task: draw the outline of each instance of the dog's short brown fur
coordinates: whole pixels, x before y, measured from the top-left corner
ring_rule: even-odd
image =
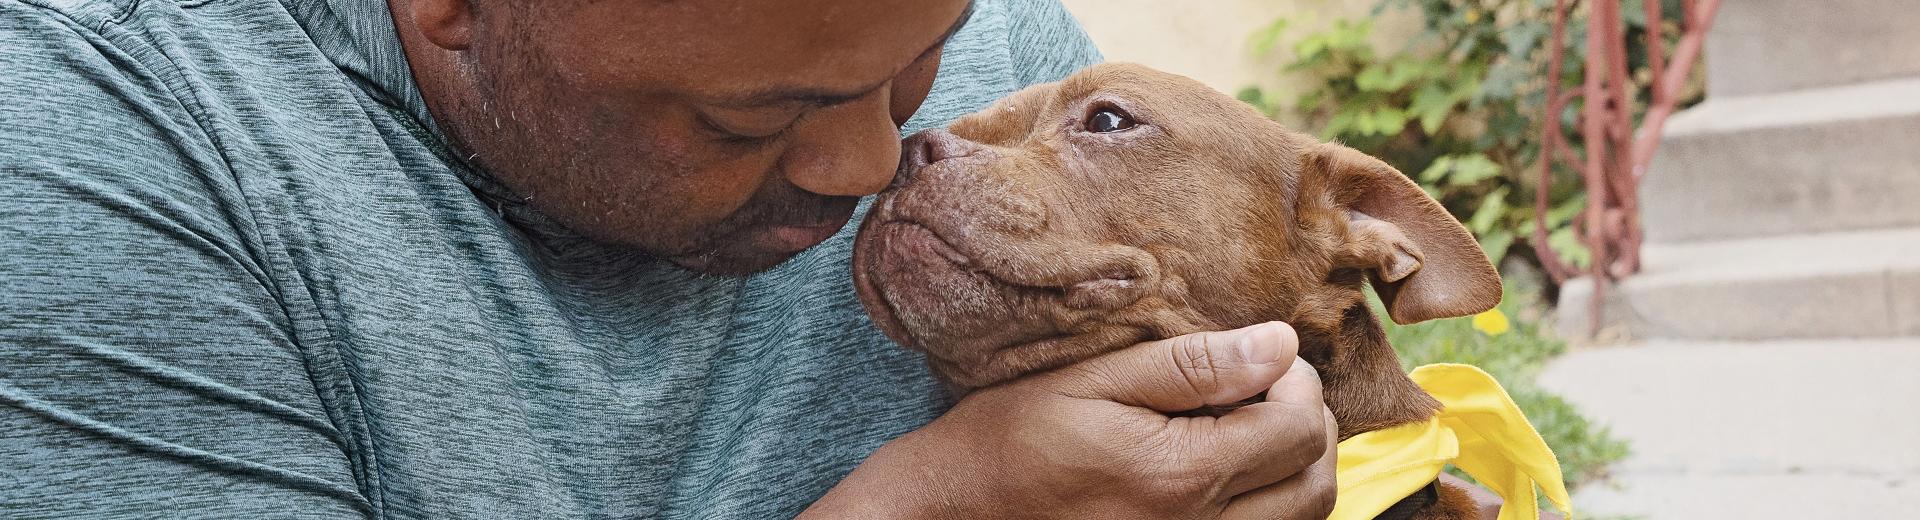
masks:
[[[1362,293],[1362,280],[1371,280],[1397,323],[1480,313],[1498,303],[1499,277],[1467,231],[1421,189],[1381,160],[1283,128],[1244,104],[1189,79],[1135,65],[1113,64],[1092,67],[1062,81],[1028,88],[950,126],[911,137],[895,185],[880,195],[862,227],[853,265],[859,294],[880,328],[901,344],[924,351],[935,372],[960,394],[1146,341],[1275,320],[1289,322],[1300,334],[1300,355],[1319,369],[1342,439],[1357,433],[1428,419],[1439,405],[1406,377]],[[1462,490],[1443,486],[1440,503],[1422,512],[1421,518],[1472,518],[1474,505]],[[1089,127],[1103,110],[1131,120],[1134,126],[1105,134]]]

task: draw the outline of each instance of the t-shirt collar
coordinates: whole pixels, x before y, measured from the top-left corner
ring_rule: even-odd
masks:
[[[402,111],[444,143],[413,77],[395,29],[387,3],[383,0],[281,0],[321,53],[327,57],[347,76],[377,101]]]

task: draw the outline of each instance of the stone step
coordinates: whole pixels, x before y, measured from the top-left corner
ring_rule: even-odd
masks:
[[[1709,97],[1761,94],[1870,81],[1901,76],[1920,75],[1920,31],[1914,31],[1916,6],[1913,0],[1740,0],[1722,2],[1708,37],[1703,56],[1708,77]]]
[[[1679,244],[1647,244],[1643,249],[1643,271],[1611,289],[1604,315],[1608,330],[1632,338],[1705,339],[1842,338],[1920,336],[1920,227]],[[1587,334],[1591,283],[1578,278],[1562,286],[1558,308],[1558,329],[1564,334],[1578,337]]]
[[[1773,341],[1748,343],[1666,341],[1572,351],[1550,363],[1537,382],[1572,402],[1581,412],[1631,443],[1631,456],[1610,470],[1609,479],[1574,491],[1581,518],[1630,515],[1651,520],[1711,518],[1771,519],[1834,518],[1911,518],[1920,493],[1920,414],[1911,413],[1920,391],[1920,338],[1894,338],[1874,340]]]
[[[1669,242],[1920,225],[1920,76],[1865,84],[1756,96],[1713,98],[1675,116],[1668,124],[1665,138],[1641,187],[1643,217],[1649,242]]]

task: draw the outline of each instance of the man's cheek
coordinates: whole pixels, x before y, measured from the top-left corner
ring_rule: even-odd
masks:
[[[652,198],[669,197],[684,199],[686,212],[714,220],[734,213],[761,189],[771,171],[776,168],[776,159],[762,156],[737,156],[704,163],[701,167],[684,170],[684,174],[659,183],[660,190],[645,195]]]

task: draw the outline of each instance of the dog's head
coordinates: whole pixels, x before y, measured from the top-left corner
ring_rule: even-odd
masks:
[[[1063,365],[1145,340],[1282,319],[1302,332],[1302,354],[1328,378],[1331,401],[1334,379],[1405,379],[1389,351],[1343,355],[1343,334],[1378,334],[1379,327],[1365,308],[1361,282],[1370,278],[1396,321],[1405,323],[1478,313],[1499,302],[1499,278],[1466,230],[1415,184],[1383,162],[1348,148],[1289,131],[1246,105],[1192,80],[1135,65],[1111,64],[1091,68],[1059,82],[1031,87],[942,129],[910,137],[894,185],[879,196],[861,228],[853,269],[860,296],[882,331],[903,345],[925,351],[937,373],[961,389],[976,388]],[[1362,320],[1372,331],[1354,331]]]

